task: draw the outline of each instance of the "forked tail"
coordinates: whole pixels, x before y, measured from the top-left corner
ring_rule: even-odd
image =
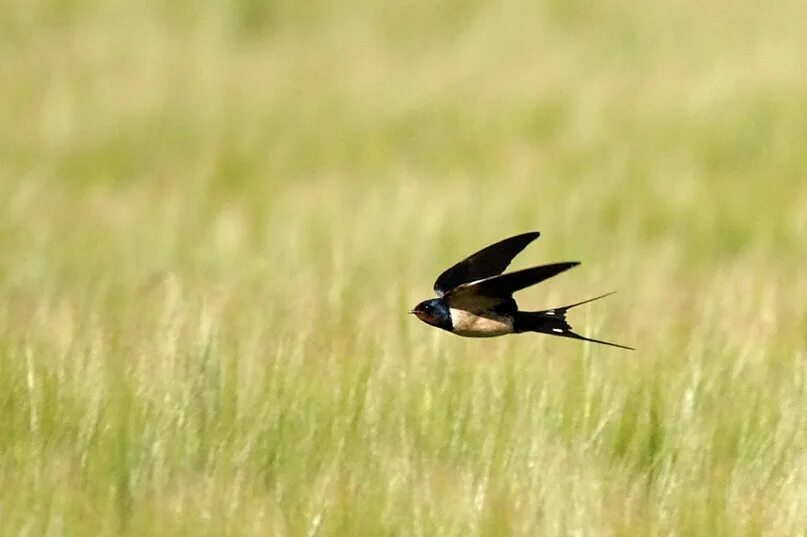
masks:
[[[630,350],[635,350],[634,348],[610,342],[585,337],[574,332],[566,319],[567,311],[578,306],[612,295],[614,291],[606,294],[567,306],[534,312],[517,312],[515,318],[515,332],[538,332],[556,336],[576,339],[615,347]]]

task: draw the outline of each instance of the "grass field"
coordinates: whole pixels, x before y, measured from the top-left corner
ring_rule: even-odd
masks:
[[[0,12],[0,504],[0,536],[731,536],[807,536],[807,68],[807,5],[800,1],[672,1],[419,2],[165,1],[34,0],[10,4]],[[535,228],[544,234],[513,266],[579,259],[583,266],[518,295],[526,310],[557,306],[618,289],[618,295],[574,311],[573,323],[582,333],[636,346],[634,353],[538,335],[469,341],[428,327],[406,315],[445,267],[489,242]]]

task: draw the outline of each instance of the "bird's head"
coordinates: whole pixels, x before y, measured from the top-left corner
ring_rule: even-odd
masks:
[[[436,298],[421,302],[408,312],[414,315],[420,320],[430,325],[447,330],[451,330],[452,326],[451,316],[449,309],[441,299]]]

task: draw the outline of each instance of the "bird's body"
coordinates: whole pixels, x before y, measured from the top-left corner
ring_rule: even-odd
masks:
[[[467,337],[492,337],[514,333],[514,319],[511,315],[503,314],[491,311],[469,311],[457,308],[450,308],[452,327],[451,331],[456,334]]]
[[[537,283],[578,265],[578,262],[555,263],[502,274],[514,257],[540,235],[537,231],[511,237],[489,246],[451,267],[440,275],[433,286],[438,297],[421,302],[411,312],[425,323],[464,337],[492,337],[515,333],[536,332],[588,341],[633,350],[629,347],[581,336],[573,332],[565,317],[567,310],[608,295],[605,295],[567,306],[534,312],[520,311],[512,293]]]

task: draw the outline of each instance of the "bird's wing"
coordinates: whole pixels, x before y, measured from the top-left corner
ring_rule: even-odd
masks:
[[[580,264],[579,262],[563,262],[534,267],[505,274],[492,276],[460,285],[446,293],[446,302],[450,307],[472,311],[481,307],[491,309],[504,302],[511,299],[512,293],[545,280]]]
[[[451,290],[463,284],[491,277],[502,273],[507,267],[515,256],[539,236],[539,232],[535,231],[522,234],[508,238],[486,247],[463,260],[446,270],[435,280],[434,289],[438,296],[443,296]]]

